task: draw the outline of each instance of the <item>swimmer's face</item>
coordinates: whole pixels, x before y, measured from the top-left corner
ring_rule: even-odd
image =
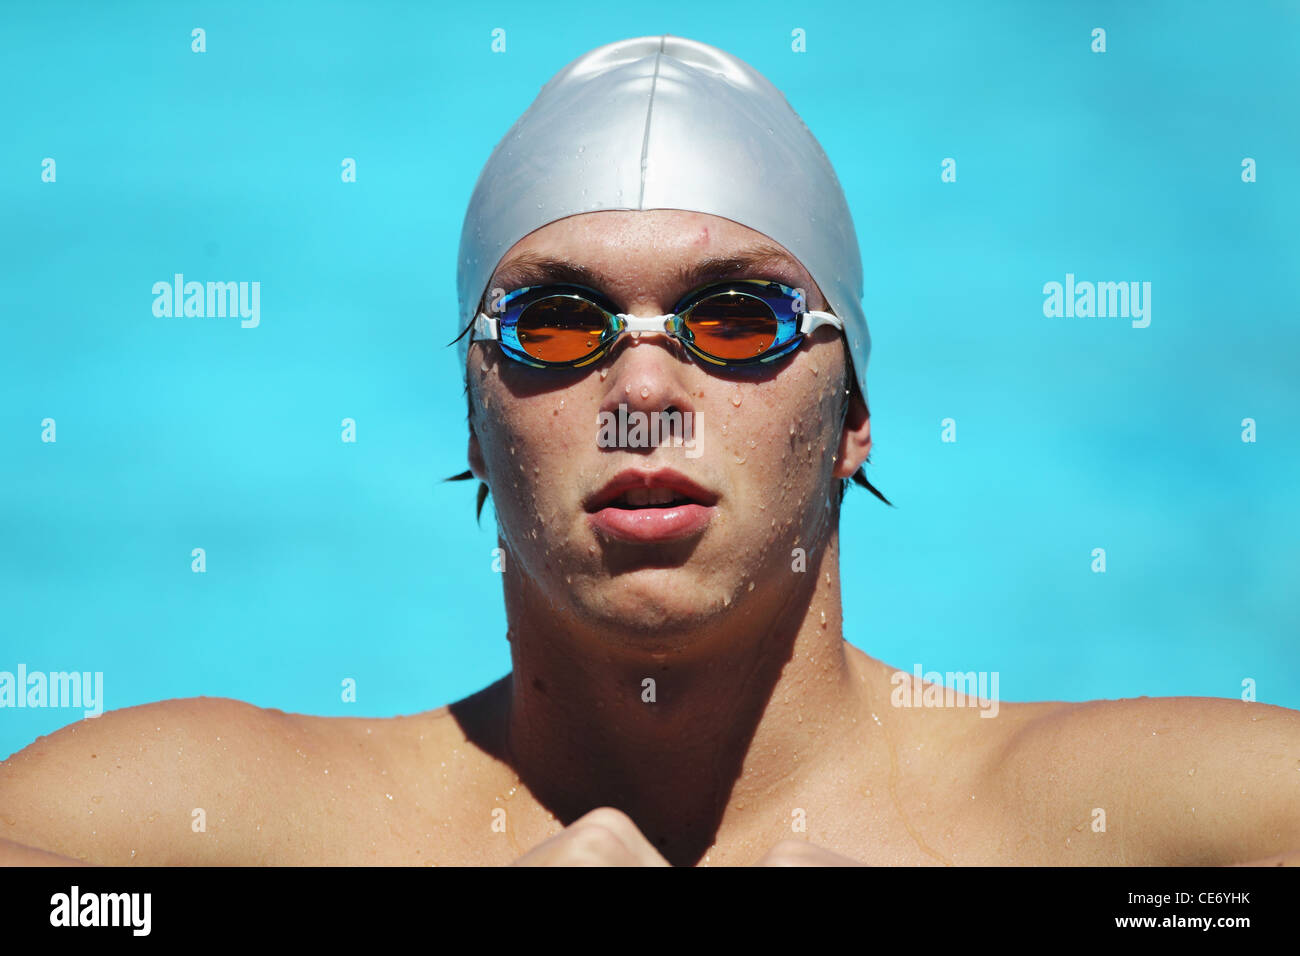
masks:
[[[491,490],[509,571],[537,597],[592,626],[670,645],[706,628],[711,618],[746,607],[757,615],[772,612],[791,591],[795,548],[803,548],[811,572],[838,519],[839,479],[851,476],[870,451],[869,422],[859,396],[846,397],[846,349],[841,332],[823,326],[791,355],[767,366],[730,371],[698,362],[666,334],[625,335],[600,361],[581,369],[536,369],[512,361],[492,342],[472,344],[469,355],[471,469]],[[515,269],[523,259],[542,257],[574,263],[592,273],[583,285],[598,289],[624,313],[645,316],[669,314],[685,294],[713,279],[762,278],[804,290],[809,310],[828,309],[820,291],[800,262],[762,234],[723,218],[676,210],[601,211],[562,219],[530,234],[505,253],[487,288],[505,290],[563,280]],[[604,506],[610,482],[627,472],[673,471],[699,486],[687,494],[694,504],[652,510],[624,497]],[[621,404],[631,429],[635,414],[690,413],[694,448],[662,442],[658,447],[606,447]],[[697,277],[689,274],[707,261],[747,255],[765,246],[780,253],[744,267]]]

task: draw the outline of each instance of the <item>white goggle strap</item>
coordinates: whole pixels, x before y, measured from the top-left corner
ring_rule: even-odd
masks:
[[[647,317],[641,317],[625,314],[617,314],[624,323],[627,331],[636,332],[652,332],[665,333],[667,329],[667,322],[673,318],[673,314]]]
[[[479,313],[476,317],[473,326],[473,334],[476,339],[482,339],[495,340],[499,339],[499,327],[498,320],[483,313]]]
[[[801,334],[809,334],[823,325],[828,325],[840,330],[844,329],[843,319],[828,312],[814,311],[803,312],[800,330]]]

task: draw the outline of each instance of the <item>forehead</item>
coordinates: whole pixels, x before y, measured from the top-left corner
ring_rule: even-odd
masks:
[[[808,288],[813,284],[808,272],[789,251],[765,235],[733,221],[708,214],[677,210],[608,210],[567,217],[540,228],[515,244],[501,259],[488,288],[510,289],[549,282],[573,282],[602,289],[624,297],[642,295],[669,296],[682,294],[713,278],[747,276],[774,279],[790,286]]]

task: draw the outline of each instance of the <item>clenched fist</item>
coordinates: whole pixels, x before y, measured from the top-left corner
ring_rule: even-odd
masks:
[[[558,834],[539,844],[511,865],[517,866],[669,866],[627,815],[611,807],[603,807],[594,810],[575,821]]]

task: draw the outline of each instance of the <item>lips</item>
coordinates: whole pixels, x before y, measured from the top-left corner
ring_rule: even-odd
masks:
[[[676,540],[700,533],[707,527],[716,512],[717,495],[678,472],[668,469],[656,471],[624,470],[583,503],[593,528],[607,538],[634,543],[652,543]]]

